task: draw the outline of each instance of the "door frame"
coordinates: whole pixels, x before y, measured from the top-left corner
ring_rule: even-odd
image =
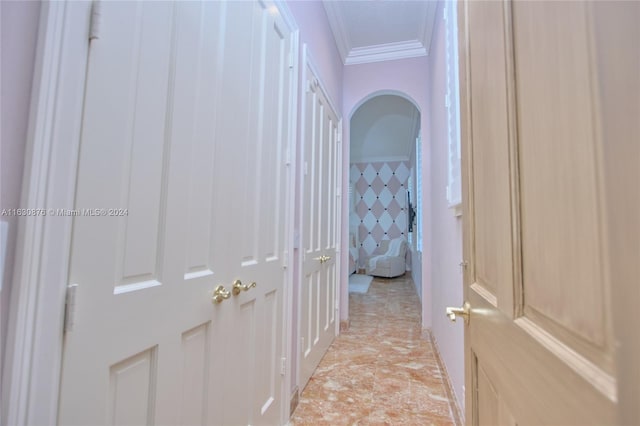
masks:
[[[76,180],[89,49],[89,34],[93,2],[76,2],[72,0],[42,3],[38,27],[38,38],[29,116],[21,206],[32,209],[44,209],[39,216],[22,216],[19,221],[15,264],[4,366],[5,376],[2,383],[2,422],[8,424],[57,424],[59,389],[63,351],[66,289],[69,278],[69,266],[73,216],[53,216],[56,209],[74,209]],[[291,32],[291,52],[292,84],[290,89],[289,112],[292,118],[289,123],[288,160],[292,164],[289,184],[290,198],[286,213],[292,218],[295,212],[295,147],[297,131],[298,56],[299,30],[284,0],[273,0]],[[291,343],[293,268],[288,268],[285,286],[283,357],[290,353]],[[291,369],[289,359],[282,394],[282,420],[289,419],[288,407]],[[286,226],[287,247],[293,247],[293,221],[289,220]],[[287,265],[293,265],[293,249],[286,254]]]
[[[285,23],[291,31],[291,42],[289,64],[291,71],[291,86],[289,90],[289,128],[286,158],[288,169],[288,185],[287,218],[285,222],[285,238],[287,250],[285,255],[286,279],[284,286],[283,305],[283,333],[281,357],[284,361],[284,375],[281,396],[282,400],[281,409],[281,418],[284,425],[290,417],[290,399],[293,388],[291,378],[295,373],[292,368],[293,362],[291,355],[294,343],[291,338],[293,331],[294,294],[295,272],[295,224],[297,196],[296,192],[297,170],[297,143],[299,110],[298,101],[300,59],[299,48],[299,28],[285,0],[273,0],[279,11]]]
[[[296,358],[295,384],[301,394],[300,384],[301,348],[301,331],[300,326],[302,318],[301,313],[302,299],[303,267],[304,251],[301,232],[304,208],[304,201],[302,196],[305,178],[303,164],[305,152],[304,136],[305,128],[305,108],[307,97],[307,91],[305,86],[307,79],[307,66],[311,69],[318,82],[318,86],[338,118],[338,138],[336,146],[336,162],[335,167],[337,191],[336,196],[336,240],[336,275],[335,314],[336,318],[335,331],[336,337],[340,332],[340,298],[342,283],[342,219],[342,150],[342,126],[343,118],[339,113],[335,103],[327,91],[321,74],[311,54],[307,43],[302,44],[302,55],[300,85],[299,130],[299,137],[300,145],[297,153],[300,163],[296,174],[297,180],[300,184],[296,197],[297,207],[300,214],[300,230],[297,235],[300,243],[293,247],[298,247],[299,253],[297,260],[298,272],[296,277],[297,287],[297,296],[295,302],[297,306],[295,344],[295,352],[287,352],[293,353]]]
[[[73,216],[55,217],[48,214],[44,216],[24,216],[19,219],[14,277],[12,290],[5,364],[5,375],[2,386],[4,420],[9,424],[53,424],[57,422],[58,391],[60,379],[63,344],[63,327]],[[74,205],[76,177],[87,61],[89,49],[88,35],[92,2],[44,2],[41,7],[27,138],[21,206],[37,209],[72,209]]]

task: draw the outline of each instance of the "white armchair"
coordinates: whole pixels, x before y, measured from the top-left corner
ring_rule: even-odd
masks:
[[[374,256],[370,258],[367,264],[367,274],[369,275],[390,278],[399,276],[404,274],[406,269],[406,241],[400,237],[392,240],[383,240],[380,247],[383,254]]]

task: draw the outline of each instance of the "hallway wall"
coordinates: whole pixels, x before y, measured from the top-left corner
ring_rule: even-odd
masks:
[[[343,65],[329,25],[325,10],[321,1],[305,1],[287,0],[287,4],[294,18],[299,29],[300,45],[300,60],[302,60],[302,46],[306,43],[313,60],[318,69],[319,74],[331,100],[336,108],[339,116],[343,115],[341,100],[343,95]]]
[[[343,158],[349,158],[350,119],[354,111],[372,94],[392,94],[409,96],[421,112],[420,128],[427,129],[427,123],[428,97],[427,80],[428,56],[390,61],[351,65],[344,67],[342,108],[344,112],[343,119]],[[348,247],[349,205],[348,197],[343,197],[342,238],[342,247]],[[348,303],[348,286],[342,286],[340,297],[340,318],[342,322],[349,318]],[[423,302],[422,323],[424,328],[430,327],[431,323],[430,305]],[[415,280],[415,284],[425,294],[430,294],[428,275],[422,275],[421,279]],[[423,186],[424,208],[422,214],[424,222],[428,209],[428,188]],[[422,270],[428,271],[429,253],[425,251],[422,255]],[[343,165],[343,176],[349,176],[349,162],[345,161]],[[342,270],[341,282],[348,282],[348,270]],[[427,160],[428,150],[424,149],[423,154],[422,164],[429,164]],[[344,179],[343,184],[343,193],[348,193],[348,179]],[[348,253],[342,253],[342,262],[348,265]],[[412,264],[418,263],[419,256],[412,252]]]
[[[446,193],[448,169],[447,122],[447,112],[445,106],[446,82],[445,29],[442,10],[444,6],[440,3],[437,11],[428,69],[429,81],[429,104],[428,111],[431,125],[429,131],[423,133],[430,142],[427,146],[430,151],[430,161],[427,165],[426,171],[431,189],[431,196],[429,213],[431,222],[429,227],[425,227],[427,237],[425,241],[427,251],[432,253],[432,267],[430,274],[432,285],[431,309],[433,313],[432,330],[459,404],[464,414],[464,325],[462,320],[452,324],[445,315],[446,306],[461,306],[463,299],[463,290],[462,275],[459,264],[462,260],[462,221],[460,216],[456,217],[452,209],[448,207]]]

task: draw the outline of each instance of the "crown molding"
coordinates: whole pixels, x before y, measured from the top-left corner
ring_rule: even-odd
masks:
[[[350,164],[365,163],[393,162],[400,161],[400,162],[405,161],[410,161],[410,156],[401,155],[403,156],[365,156],[353,158],[350,159]]]
[[[322,1],[333,34],[335,42],[341,57],[343,63],[344,63],[349,52],[351,44],[344,22],[341,17],[342,16],[338,9],[339,2],[329,1]]]
[[[426,19],[422,21],[423,27],[421,30],[422,38],[421,40],[426,50],[428,56],[430,54],[436,15],[436,13],[438,2],[435,1],[427,3],[427,8]]]
[[[425,56],[429,53],[438,2],[434,1],[425,2],[425,18],[418,30],[417,39],[408,41],[353,48],[348,29],[343,19],[339,1],[324,0],[322,1],[334,39],[336,45],[344,65],[350,65]]]
[[[351,49],[344,62],[347,65],[359,64],[416,57],[427,56],[427,50],[423,44],[417,40],[410,40],[412,41],[397,42]]]

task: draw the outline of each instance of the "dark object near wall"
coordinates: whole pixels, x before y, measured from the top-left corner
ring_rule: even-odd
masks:
[[[410,193],[411,192],[407,191],[408,212],[408,232],[413,232],[413,224],[415,219],[416,213],[411,203],[410,197]]]

